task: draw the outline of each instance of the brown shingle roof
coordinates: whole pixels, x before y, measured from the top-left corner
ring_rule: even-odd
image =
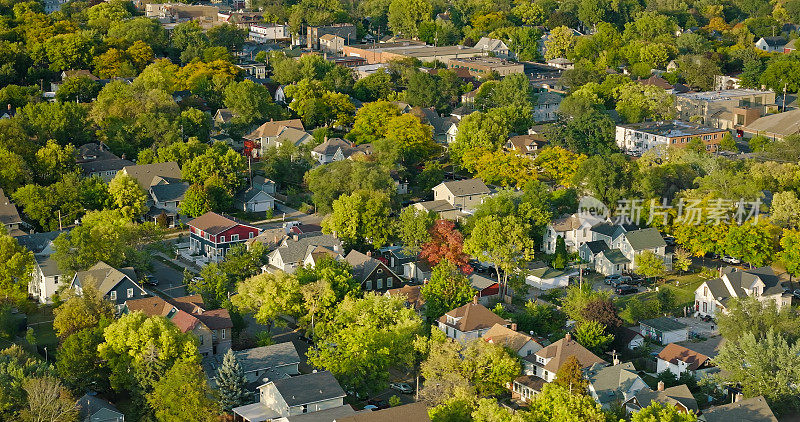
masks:
[[[530,341],[534,341],[533,338],[523,333],[518,332],[499,324],[495,324],[492,328],[483,335],[483,339],[488,342],[508,347],[514,351],[517,352],[526,344]]]
[[[467,332],[491,327],[496,324],[507,325],[508,321],[500,317],[484,306],[473,302],[452,310],[439,318],[439,322],[452,326],[462,332]],[[447,315],[457,319],[456,324],[447,324]]]
[[[251,140],[257,140],[261,138],[273,137],[277,137],[285,126],[303,130],[305,129],[300,119],[290,119],[292,120],[274,121],[266,122],[249,134],[243,137],[246,139]]]
[[[424,300],[421,294],[421,286],[417,285],[406,285],[400,288],[391,289],[387,290],[386,294],[390,296],[406,296],[406,302],[415,310],[420,308],[424,304]]]
[[[413,403],[370,412],[360,412],[353,415],[335,420],[338,422],[395,422],[399,421],[408,422],[430,422],[430,418],[428,414],[426,406],[422,402]]]
[[[183,333],[194,329],[198,322],[201,322],[209,328],[213,330],[233,327],[229,312],[225,309],[205,310],[205,306],[201,296],[193,295],[166,300],[160,297],[151,297],[126,301],[125,305],[130,312],[139,311],[151,316],[158,315],[168,318],[180,328]]]
[[[676,364],[678,360],[687,363],[688,370],[696,370],[709,362],[710,358],[702,353],[696,352],[685,347],[674,343],[670,343],[658,354],[658,358],[671,363]]]
[[[556,373],[563,363],[571,356],[575,356],[583,368],[587,368],[596,363],[608,363],[597,356],[574,340],[569,333],[564,338],[540,350],[533,355],[524,358],[531,362],[535,362],[535,356],[539,356],[550,360],[542,367],[548,372]]]
[[[209,233],[215,235],[223,232],[224,231],[241,223],[229,217],[212,212],[208,212],[188,222],[188,225]]]

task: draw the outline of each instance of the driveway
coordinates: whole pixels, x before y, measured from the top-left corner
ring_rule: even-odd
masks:
[[[185,296],[187,293],[184,285],[183,284],[183,273],[171,267],[156,259],[152,260],[153,269],[152,276],[159,284],[154,288],[171,297],[178,297]]]
[[[689,332],[695,333],[701,336],[706,338],[715,336],[719,335],[718,326],[713,322],[705,322],[698,318],[694,317],[680,317],[676,319],[682,323],[686,324],[689,328]]]

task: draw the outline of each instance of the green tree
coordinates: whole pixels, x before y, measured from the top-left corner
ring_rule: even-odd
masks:
[[[233,408],[244,404],[247,393],[246,388],[247,381],[240,365],[233,351],[229,348],[224,357],[223,362],[217,371],[216,378],[216,382],[220,397],[220,404],[225,411],[230,412]]]
[[[216,203],[213,196],[206,187],[196,184],[192,184],[187,190],[184,196],[184,200],[181,202],[179,207],[180,213],[192,217],[198,217],[208,212],[216,209],[219,210],[219,204]]]
[[[735,383],[741,386],[743,394],[748,398],[763,395],[774,409],[791,409],[797,406],[797,386],[800,381],[800,374],[797,370],[800,364],[800,344],[796,343],[792,345],[781,335],[769,329],[764,337],[758,338],[752,333],[745,333],[741,337],[729,339],[722,345],[714,362],[726,374],[721,378],[726,382]]]
[[[593,290],[590,283],[585,283],[581,285],[573,285],[567,288],[567,295],[563,298],[561,310],[571,319],[579,322],[584,321],[584,310],[589,303],[599,299],[608,300],[610,296],[609,291],[601,291]]]
[[[663,258],[648,250],[647,250],[635,256],[636,272],[648,278],[655,277],[662,277],[665,273],[665,268]]]
[[[614,334],[606,334],[606,326],[597,321],[593,321],[589,320],[577,324],[574,334],[576,341],[591,351],[596,354],[602,354],[607,350],[614,338]]]
[[[560,270],[562,270],[565,268],[567,261],[567,253],[565,241],[562,236],[558,236],[556,240],[556,245],[554,257],[552,264],[553,268]]]
[[[64,339],[82,330],[91,329],[100,325],[103,320],[112,321],[115,315],[114,305],[103,297],[91,284],[87,284],[83,289],[80,295],[73,293],[69,295],[63,303],[54,309],[53,328],[60,339]]]
[[[588,395],[571,394],[568,389],[553,383],[545,384],[541,393],[531,400],[526,420],[533,422],[542,422],[555,420],[566,421],[602,422],[606,420],[606,416],[598,403]]]
[[[190,183],[207,186],[213,186],[221,188],[230,196],[236,193],[244,184],[244,176],[247,166],[244,156],[236,152],[223,142],[216,142],[211,148],[187,163],[182,168],[182,177]]]
[[[24,380],[22,385],[27,397],[27,408],[23,409],[19,415],[22,421],[29,422],[38,422],[47,420],[54,421],[70,421],[77,420],[78,416],[78,410],[75,405],[75,399],[69,391],[63,386],[58,378],[49,376],[38,378],[28,378]]]
[[[109,192],[115,206],[121,211],[124,216],[133,219],[140,217],[147,211],[147,195],[142,189],[136,179],[120,171],[109,184]]]
[[[464,243],[464,251],[482,261],[490,262],[494,265],[496,273],[504,292],[511,275],[521,267],[522,263],[529,261],[533,257],[534,242],[528,235],[530,230],[522,220],[515,216],[507,216],[500,218],[493,216],[487,216],[478,220],[473,228],[471,233]]]
[[[632,422],[693,422],[697,421],[697,417],[692,411],[685,413],[678,410],[677,406],[669,404],[664,404],[657,402],[652,402],[650,405],[632,414],[631,419]]]
[[[243,312],[253,313],[256,321],[267,326],[270,330],[272,326],[281,326],[286,323],[281,317],[282,315],[299,316],[302,309],[302,296],[300,290],[300,284],[295,276],[283,273],[275,274],[265,273],[251,277],[238,284],[238,294],[231,298],[233,305]]]
[[[333,210],[322,222],[323,233],[333,233],[348,245],[364,245],[369,244],[377,249],[386,244],[391,234],[391,226],[389,218],[391,212],[389,196],[381,192],[357,191],[350,195],[343,196],[333,202],[332,206]]]
[[[580,186],[591,195],[610,207],[616,206],[617,202],[630,192],[633,166],[624,154],[618,153],[607,157],[599,156],[593,156],[581,162],[573,178],[573,182],[576,186]]]
[[[5,226],[0,229],[0,297],[6,300],[23,302],[27,296],[28,285],[31,281],[31,274],[33,273],[35,261],[32,253],[26,248],[20,245],[16,239],[6,233]]]
[[[47,144],[38,150],[36,154],[36,163],[34,167],[36,170],[36,178],[45,184],[55,183],[61,176],[77,170],[76,162],[76,149],[70,144],[62,147],[53,139],[47,141]]]
[[[771,331],[794,343],[800,336],[800,331],[797,327],[800,317],[795,309],[784,307],[779,310],[774,302],[770,301],[763,302],[751,297],[733,299],[727,308],[727,313],[718,316],[717,321],[721,335],[728,340],[734,340],[742,337],[746,333],[751,333],[758,339],[762,339]]]
[[[0,148],[0,186],[9,192],[13,192],[30,181],[32,177],[30,170],[22,157],[15,153],[2,148]]]
[[[406,307],[403,298],[367,293],[363,299],[346,298],[338,305],[332,320],[316,324],[315,331],[318,347],[308,352],[309,363],[331,371],[344,386],[360,393],[380,391],[387,386],[389,377],[388,368],[400,365],[410,366],[413,361],[413,340],[420,331],[422,326],[420,318],[413,310]]]
[[[615,97],[617,101],[616,110],[628,123],[636,123],[645,119],[662,120],[667,120],[672,118],[674,114],[673,108],[674,98],[663,89],[652,85],[647,85],[636,83],[630,83],[618,87],[614,90]]]
[[[63,102],[74,102],[87,103],[92,101],[98,94],[102,87],[101,85],[87,76],[76,76],[65,79],[56,93],[56,100]]]
[[[236,291],[236,285],[253,276],[260,274],[263,265],[266,252],[266,248],[263,244],[257,243],[248,247],[244,244],[236,245],[228,249],[224,261],[208,264],[201,270],[199,280],[193,279],[188,282],[188,290],[202,295],[207,306],[215,308],[225,303],[230,295]]]
[[[557,371],[555,379],[553,383],[562,387],[572,394],[581,395],[587,394],[588,382],[584,377],[581,364],[575,356],[569,356]]]
[[[790,277],[800,277],[800,231],[794,230],[790,230],[784,229],[780,243],[782,251],[778,255],[783,262]]]
[[[378,101],[366,104],[356,112],[355,120],[351,131],[346,137],[352,140],[359,144],[373,142],[378,139],[386,136],[389,121],[393,117],[400,116],[400,110],[394,103],[386,101]]]
[[[419,209],[413,206],[408,206],[402,210],[396,222],[395,232],[402,243],[406,253],[413,255],[418,254],[421,250],[422,245],[430,241],[430,229],[433,225],[436,219],[435,213]]]
[[[753,266],[759,267],[763,266],[772,261],[773,256],[778,244],[779,228],[763,220],[756,223],[749,222],[741,225],[733,225],[729,228],[728,232],[723,241],[722,247],[726,254],[739,258]]]
[[[247,34],[247,30],[238,27],[232,24],[225,24],[215,26],[207,31],[207,35],[212,45],[223,47],[232,52],[240,51],[244,44]]]
[[[270,119],[271,118],[280,119],[283,115],[281,108],[272,101],[272,98],[267,88],[263,85],[255,83],[249,80],[245,80],[241,82],[233,82],[226,87],[224,92],[225,106],[235,112],[237,116],[237,120],[245,124],[251,124]]]
[[[730,132],[726,132],[719,144],[719,149],[726,151],[735,151],[733,152],[739,151],[735,141],[731,135]]]
[[[306,183],[313,196],[313,200],[317,213],[324,214],[332,213],[332,205],[335,200],[343,196],[350,195],[359,190],[379,192],[383,192],[391,196],[396,190],[394,182],[387,168],[376,163],[348,160],[344,160],[316,167],[303,176]]]
[[[572,50],[575,44],[575,37],[571,29],[565,26],[554,27],[550,32],[549,37],[545,44],[546,51],[545,55],[545,59],[563,58],[567,57]]]
[[[152,393],[148,395],[148,402],[154,411],[156,420],[164,422],[178,420],[196,422],[210,422],[219,419],[219,405],[213,398],[213,392],[207,383],[207,378],[199,364],[188,361],[179,361],[154,384]]]
[[[405,2],[398,0],[392,0],[388,9],[388,25],[393,33],[413,38],[419,36],[419,29],[420,23],[431,21],[432,5],[426,0],[413,0],[409,2]]]
[[[681,247],[675,248],[673,267],[679,271],[684,272],[688,270],[691,265],[691,254],[688,250]]]
[[[789,190],[781,192],[774,192],[771,208],[771,217],[774,222],[781,227],[794,228],[800,227],[800,200],[794,191]]]
[[[425,316],[429,321],[433,321],[452,310],[470,302],[475,294],[467,277],[457,269],[453,263],[446,259],[439,262],[433,269],[429,282],[424,285],[421,290],[421,294],[426,303],[425,312]]]
[[[0,351],[0,373],[4,374],[0,379],[0,408],[4,415],[13,415],[27,405],[26,395],[23,386],[26,379],[39,378],[52,375],[52,367],[47,363],[29,354],[16,344]]]
[[[347,126],[352,124],[355,107],[347,95],[327,90],[322,81],[303,79],[297,83],[286,87],[285,92],[286,96],[292,99],[289,107],[300,116],[307,127],[328,126]]]
[[[105,391],[109,388],[109,374],[98,354],[98,347],[103,341],[103,330],[111,320],[107,320],[95,327],[86,328],[71,334],[62,341],[57,350],[55,368],[60,378],[73,389],[80,391],[89,389]]]
[[[614,121],[606,114],[593,110],[571,118],[561,118],[558,123],[546,131],[546,137],[553,140],[552,143],[557,147],[562,147],[578,154],[610,154],[618,150],[614,142]]]

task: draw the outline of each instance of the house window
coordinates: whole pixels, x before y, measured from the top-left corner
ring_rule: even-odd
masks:
[[[382,289],[383,287],[383,279],[379,278],[378,280],[377,278],[377,289]]]
[[[377,268],[377,273],[380,274],[384,273],[383,272],[383,271],[380,267],[378,270]]]
[[[199,337],[199,341],[200,345],[204,345],[204,340],[205,336],[201,335]]]
[[[128,288],[126,294],[127,292],[127,298],[132,298],[134,294],[134,289],[132,288]]]
[[[109,295],[110,299],[112,300],[116,300],[117,296],[116,298],[116,291],[111,291]]]
[[[225,236],[220,236],[220,242],[225,242]]]
[[[222,328],[224,329],[221,329],[221,337],[223,340],[226,339],[226,329]]]
[[[56,275],[54,277],[54,284],[58,284],[59,282],[59,277],[60,276]]]
[[[254,236],[254,231],[253,233],[252,231],[248,233],[248,238],[253,238]]]
[[[390,276],[390,278],[387,278],[387,288],[391,288],[393,285],[393,280]]]
[[[368,290],[372,290],[372,282],[371,280],[367,280],[365,284],[365,289]]]
[[[704,287],[704,296],[706,296],[707,298],[708,294],[708,287],[706,287],[708,286]]]
[[[231,241],[238,241],[239,239],[239,235],[237,234],[235,234],[231,236]]]

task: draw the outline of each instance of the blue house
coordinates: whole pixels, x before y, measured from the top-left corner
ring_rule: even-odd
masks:
[[[82,294],[83,289],[89,286],[94,287],[102,296],[121,308],[127,300],[140,298],[150,296],[150,295],[138,282],[133,268],[129,267],[118,269],[112,267],[104,262],[100,261],[89,269],[85,271],[81,271],[75,274],[70,287],[76,290],[77,294]]]

